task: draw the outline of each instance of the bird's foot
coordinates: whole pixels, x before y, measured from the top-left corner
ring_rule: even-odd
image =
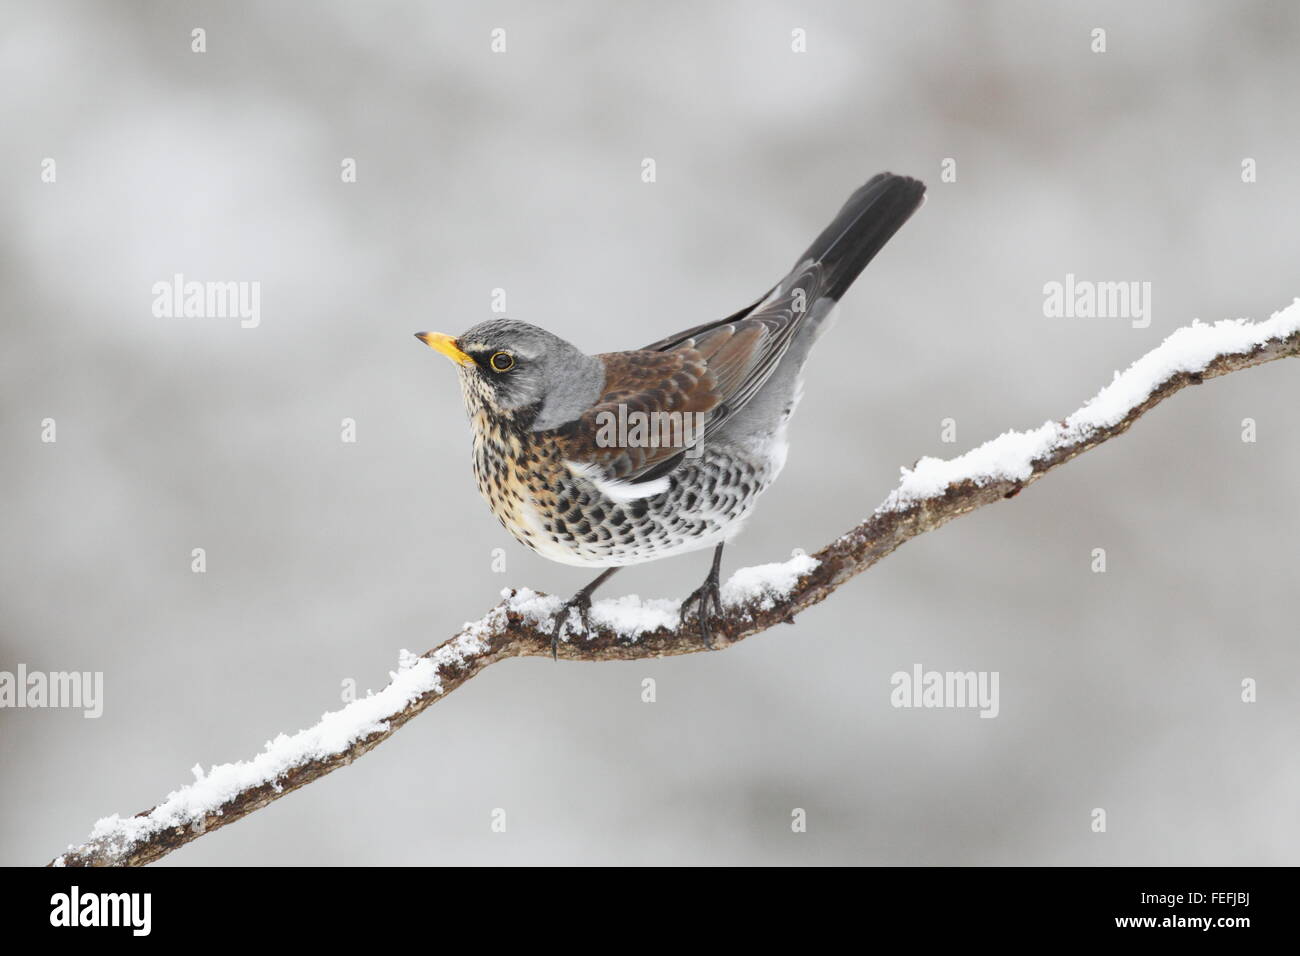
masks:
[[[579,617],[583,633],[590,632],[590,611],[592,602],[590,593],[584,590],[577,594],[563,605],[557,614],[552,631],[551,640],[552,658],[558,661],[558,647],[561,637],[564,633],[572,611],[576,611]]]
[[[720,590],[718,568],[715,566],[701,586],[689,595],[681,605],[683,611],[694,604],[696,620],[703,644],[710,650],[714,649],[714,622],[722,618],[724,614]]]
[[[619,570],[619,566],[614,566],[603,571],[598,577],[577,593],[561,607],[555,619],[552,632],[551,646],[553,659],[558,659],[558,645],[567,625],[571,611],[577,610],[584,633],[590,634],[591,625],[590,621],[591,597],[595,590],[605,581]]]

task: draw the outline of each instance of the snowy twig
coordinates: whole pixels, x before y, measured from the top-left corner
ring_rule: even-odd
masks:
[[[911,539],[986,504],[1011,497],[1055,467],[1125,431],[1148,410],[1189,384],[1300,353],[1300,304],[1299,300],[1264,323],[1225,322],[1181,328],[1063,422],[1049,422],[1029,432],[1009,432],[953,460],[922,459],[873,515],[814,555],[736,572],[724,587],[725,618],[715,623],[715,647],[724,647],[792,618]],[[53,865],[138,865],[150,863],[199,836],[236,820],[352,761],[384,741],[402,725],[499,659],[551,655],[550,626],[561,599],[513,589],[486,616],[422,657],[404,654],[400,670],[384,690],[324,716],[316,726],[291,736],[281,735],[253,760],[195,770],[195,782],[176,791],[151,810],[125,819],[114,816],[99,821],[86,844],[67,850]],[[598,602],[592,610],[593,631],[586,637],[561,644],[559,653],[565,660],[625,660],[691,653],[704,649],[693,621],[680,622],[677,601],[644,602],[634,597]]]

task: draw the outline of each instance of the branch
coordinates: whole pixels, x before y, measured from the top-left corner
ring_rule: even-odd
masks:
[[[1147,411],[1188,385],[1300,353],[1300,299],[1265,322],[1234,321],[1184,327],[1135,363],[1069,418],[1026,432],[1009,432],[951,461],[925,458],[903,473],[901,482],[874,514],[812,556],[799,555],[786,562],[740,570],[723,586],[724,616],[716,627],[715,647],[723,648],[793,618],[910,540],[974,509],[1015,495],[1053,469],[1129,429]],[[400,668],[385,689],[324,716],[316,726],[291,736],[281,735],[253,760],[194,770],[196,781],[174,792],[152,809],[125,819],[115,815],[98,821],[88,841],[53,860],[55,866],[140,865],[150,863],[209,831],[228,825],[347,764],[380,744],[405,723],[504,657],[549,656],[551,624],[562,600],[523,589],[508,589],[497,607],[450,639],[419,658],[404,652]],[[635,596],[596,603],[592,610],[592,632],[584,639],[561,643],[560,656],[567,660],[630,660],[698,652],[704,649],[692,619],[680,620],[679,601],[642,601]]]

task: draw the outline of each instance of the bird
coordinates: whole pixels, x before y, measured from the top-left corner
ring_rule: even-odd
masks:
[[[602,569],[599,575],[561,606],[550,631],[553,658],[574,614],[589,633],[592,594],[620,568],[713,547],[713,561],[704,582],[681,603],[682,614],[692,610],[704,647],[714,647],[715,623],[723,616],[720,575],[723,551],[780,472],[787,458],[787,425],[802,393],[802,371],[812,346],[829,324],[836,304],[866,266],[924,202],[926,186],[917,179],[884,172],[859,187],[779,282],[748,306],[727,317],[681,331],[635,350],[591,355],[541,327],[503,317],[484,321],[458,336],[420,331],[415,337],[455,363],[472,434],[472,461],[477,487],[501,525],[517,540],[543,557],[568,565]]]

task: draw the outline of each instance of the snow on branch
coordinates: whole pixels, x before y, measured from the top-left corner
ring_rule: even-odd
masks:
[[[1183,327],[1132,365],[1071,416],[1024,432],[1010,431],[950,461],[924,457],[912,469],[903,469],[901,483],[871,516],[814,555],[736,571],[723,587],[725,618],[715,623],[714,647],[722,648],[792,618],[908,541],[978,507],[1013,496],[1053,468],[1127,430],[1145,412],[1189,384],[1300,353],[1300,303],[1300,298],[1265,322],[1229,321]],[[195,778],[148,811],[126,818],[115,815],[99,820],[86,843],[69,849],[51,863],[56,866],[139,865],[150,863],[207,832],[236,821],[370,751],[408,721],[499,659],[522,656],[549,656],[551,623],[562,599],[522,589],[506,589],[498,606],[419,658],[405,651],[387,688],[326,715],[311,728],[273,739],[251,760],[192,770]],[[680,600],[644,600],[630,596],[595,603],[590,635],[561,644],[559,655],[568,660],[639,659],[704,651],[693,621],[680,621]]]

